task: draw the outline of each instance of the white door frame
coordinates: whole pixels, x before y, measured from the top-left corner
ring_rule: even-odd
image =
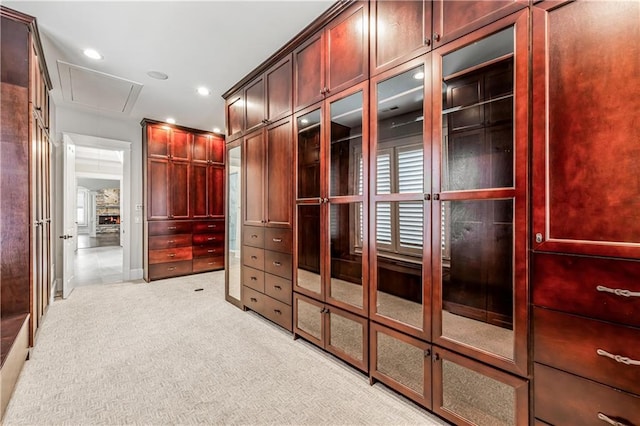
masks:
[[[63,132],[63,135],[67,136],[73,141],[76,146],[81,146],[106,150],[119,151],[123,151],[123,173],[121,181],[120,213],[121,225],[120,223],[121,236],[121,244],[123,248],[123,281],[130,281],[131,273],[131,209],[131,142],[94,136]]]

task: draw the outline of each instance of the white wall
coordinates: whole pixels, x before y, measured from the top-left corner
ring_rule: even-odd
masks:
[[[131,197],[129,201],[131,222],[130,220],[131,245],[130,250],[130,266],[132,278],[141,278],[143,265],[142,258],[142,211],[135,211],[135,205],[143,205],[142,186],[142,132],[139,120],[128,118],[119,119],[102,115],[98,112],[94,113],[58,106],[55,112],[54,140],[58,146],[52,155],[53,171],[54,175],[52,204],[54,227],[55,274],[57,279],[62,277],[62,240],[56,237],[62,235],[63,223],[62,205],[63,201],[62,133],[72,133],[131,142]],[[136,221],[136,217],[141,219]]]

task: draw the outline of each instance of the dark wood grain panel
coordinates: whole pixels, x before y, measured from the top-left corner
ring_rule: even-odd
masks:
[[[211,233],[224,232],[225,223],[224,220],[213,220],[209,221],[194,221],[192,225],[192,231],[194,234],[207,233]]]
[[[336,93],[368,78],[368,3],[361,1],[345,11],[326,28],[326,86],[330,93]]]
[[[265,301],[268,297],[263,294],[243,285],[242,290],[242,299],[243,305],[247,308],[259,313],[264,312],[265,308]]]
[[[148,231],[149,235],[163,235],[186,234],[191,234],[192,230],[192,223],[189,221],[155,221],[148,223]]]
[[[211,271],[215,270],[224,269],[224,256],[213,256],[211,257],[193,259],[193,264],[192,268],[194,273]]]
[[[209,233],[193,234],[192,241],[194,245],[218,245],[224,242],[224,233],[219,232],[215,233]]]
[[[209,148],[211,136],[206,134],[194,134],[193,139],[192,154],[191,158],[193,162],[202,162],[206,163],[209,159]]]
[[[264,270],[265,260],[265,254],[263,249],[255,248],[256,247],[243,246],[242,251],[243,264],[247,266],[251,267],[255,269]]]
[[[202,258],[206,257],[219,256],[224,254],[224,245],[222,241],[220,244],[214,245],[198,245],[192,246],[193,258]]]
[[[292,279],[292,256],[293,255],[266,250],[264,252],[264,271],[290,280]]]
[[[292,234],[292,230],[288,229],[272,228],[266,228],[265,233],[264,248],[268,250],[276,251],[291,254],[293,245]]]
[[[535,416],[540,419],[550,424],[573,426],[601,426],[607,423],[598,417],[600,413],[615,421],[625,425],[640,425],[640,396],[631,394],[536,363],[534,370],[534,396]]]
[[[211,162],[216,163],[224,164],[225,152],[225,141],[223,137],[219,135],[215,134],[210,137],[209,142],[208,157]]]
[[[192,242],[192,238],[191,234],[180,234],[176,235],[149,236],[148,241],[149,249],[153,250],[158,249],[165,249],[179,247],[186,247],[191,246]]]
[[[260,77],[246,87],[244,91],[245,97],[245,130],[248,132],[264,124],[265,116],[265,87],[264,78]]]
[[[294,60],[294,108],[296,111],[304,107],[323,99],[324,75],[323,44],[324,40],[321,31],[315,35],[311,37],[303,44],[295,50],[293,54]]]
[[[224,189],[225,169],[223,165],[210,165],[207,169],[207,213],[208,217],[217,217],[224,218]]]
[[[171,149],[170,153],[173,160],[187,161],[191,161],[192,146],[193,134],[190,132],[182,129],[172,128],[170,135],[171,135]]]
[[[381,1],[371,2],[371,37],[370,41],[371,73],[373,75],[385,70],[418,52],[418,50],[431,45],[431,1],[403,1]]]
[[[266,167],[267,191],[265,195],[267,216],[266,220],[267,226],[293,227],[293,168],[294,160],[293,155],[294,149],[292,129],[292,120],[288,118],[277,123],[267,129]]]
[[[190,186],[190,174],[191,164],[187,162],[172,161],[170,167],[169,183],[168,183],[170,195],[169,204],[169,218],[186,219],[190,218],[191,212],[190,197],[191,199]]]
[[[640,181],[629,177],[637,175],[640,164],[640,122],[629,118],[628,112],[640,110],[640,30],[639,22],[640,2],[601,2],[579,1],[548,10],[534,9],[534,136],[534,221],[534,233],[540,233],[544,240],[535,247],[541,250],[640,258]],[[602,45],[602,34],[606,34],[606,47]]]
[[[271,297],[289,305],[291,305],[292,301],[292,281],[281,277],[267,273],[265,273],[264,292]]]
[[[252,268],[243,265],[241,273],[242,277],[241,279],[244,286],[249,287],[264,294],[265,290],[265,274],[263,271]]]
[[[535,361],[627,391],[640,394],[640,370],[637,365],[629,365],[611,358],[611,356],[619,356],[640,362],[640,329],[607,323],[536,307],[533,312],[534,348]]]
[[[264,204],[264,195],[265,175],[264,171],[265,147],[264,132],[258,131],[245,138],[243,150],[244,197],[243,201],[244,209],[244,225],[263,226],[265,221],[263,208]]]
[[[2,82],[1,87],[1,136],[0,145],[1,153],[0,194],[1,208],[0,233],[3,241],[0,246],[2,286],[0,286],[2,306],[2,316],[30,312],[30,255],[28,239],[31,230],[29,206],[29,146],[28,88]]]
[[[232,140],[241,135],[244,128],[244,103],[243,94],[240,92],[228,97],[226,104],[227,132],[227,137]]]
[[[293,71],[291,55],[289,55],[282,60],[265,73],[266,87],[266,120],[273,121],[291,114],[292,110],[293,94],[293,79],[292,75]]]
[[[187,275],[192,273],[192,260],[181,261],[155,264],[149,265],[149,279],[153,280],[172,277],[176,276]]]
[[[260,227],[250,226],[245,226],[243,229],[243,244],[254,247],[264,248],[264,243],[265,229]]]
[[[192,259],[192,249],[189,245],[189,247],[178,247],[166,249],[149,250],[149,264],[165,263],[169,262],[173,262]]]
[[[196,219],[208,217],[207,204],[208,197],[207,186],[207,176],[209,167],[206,163],[199,163],[195,161],[191,163],[190,169],[191,173],[190,182],[191,188],[190,188],[192,207],[191,211],[192,217]]]
[[[165,219],[169,218],[169,185],[170,165],[168,160],[164,159],[149,158],[147,165],[147,218],[150,220]]]
[[[533,303],[536,305],[603,320],[640,327],[640,318],[638,314],[640,307],[640,297],[627,297],[606,291],[599,291],[598,286],[614,290],[627,290],[631,292],[640,292],[640,262],[614,259],[535,253],[532,260],[533,280]]]
[[[5,83],[26,88],[29,86],[29,61],[27,60],[29,52],[29,31],[28,26],[23,23],[4,17],[1,18],[0,32],[1,30],[2,49],[0,49],[0,73],[2,83]],[[23,116],[27,114],[25,108]]]
[[[170,154],[170,139],[171,129],[167,126],[147,126],[147,155],[150,157],[158,157],[167,158]]]

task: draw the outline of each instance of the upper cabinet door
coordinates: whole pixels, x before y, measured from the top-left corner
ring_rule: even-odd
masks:
[[[490,23],[497,20],[525,7],[529,4],[529,0],[485,0],[481,1],[473,0],[458,0],[454,1],[446,0],[433,0],[433,29],[432,40],[434,47],[440,46],[452,40]]]
[[[345,11],[326,28],[326,68],[325,95],[336,93],[368,78],[368,2],[358,2]]]
[[[264,79],[262,76],[255,80],[246,87],[244,91],[245,97],[245,130],[250,131],[264,124],[265,116],[265,90]]]
[[[266,93],[266,119],[271,122],[291,114],[292,110],[292,62],[290,54],[265,73]]]
[[[241,135],[244,127],[244,100],[242,91],[238,91],[238,92],[226,99],[226,112],[227,128],[226,132],[228,140],[233,140]]]
[[[533,219],[532,244],[535,250],[640,258],[640,178],[640,121],[637,117],[640,106],[640,2],[602,2],[578,1],[558,6],[558,2],[542,2],[533,7],[533,182]],[[606,33],[606,45],[601,43]]]
[[[209,159],[208,153],[211,136],[206,134],[195,134],[194,137],[192,155],[192,162],[201,162],[206,163]]]
[[[371,75],[375,75],[428,50],[432,46],[431,38],[432,4],[431,0],[423,1],[389,0],[379,0],[371,3],[371,19],[370,58]]]
[[[171,129],[167,126],[161,126],[149,125],[147,128],[147,153],[148,157],[169,158],[170,152],[170,135]]]
[[[293,55],[294,61],[294,109],[298,110],[303,107],[314,103],[323,99],[324,95],[324,71],[323,44],[324,40],[323,36],[323,32],[319,32],[294,51]]]
[[[285,227],[289,228],[293,226],[292,210],[293,184],[293,177],[292,167],[294,163],[293,146],[292,119],[288,118],[268,127],[266,131],[267,144],[266,149],[266,192],[265,197],[266,209],[266,226]]]
[[[264,187],[265,183],[264,168],[265,146],[264,133],[262,129],[244,137],[243,156],[243,169],[245,190],[244,209],[244,225],[259,226],[264,226]]]
[[[190,132],[185,131],[176,129],[171,129],[170,158],[174,160],[189,161],[191,160],[191,155],[192,143],[191,143],[193,136]]]

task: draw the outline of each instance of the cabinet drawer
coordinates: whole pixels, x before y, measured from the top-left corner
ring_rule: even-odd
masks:
[[[261,270],[264,270],[264,250],[259,248],[243,246],[242,252],[243,264],[250,267]]]
[[[640,329],[612,324],[534,307],[534,355],[536,361],[624,390],[640,394],[640,366],[626,364],[611,358],[616,355],[640,362]]]
[[[534,396],[535,416],[546,423],[557,425],[596,426],[602,426],[608,423],[598,416],[603,416],[626,425],[640,425],[640,397],[602,385],[580,377],[536,363],[534,369]]]
[[[272,321],[291,332],[292,330],[292,311],[291,306],[265,295],[264,304],[264,311],[260,313]]]
[[[264,248],[269,250],[287,253],[292,254],[292,231],[288,229],[274,228],[265,228],[264,243]]]
[[[243,244],[254,247],[258,247],[263,248],[264,246],[264,228],[258,227],[248,226],[243,227]]]
[[[151,280],[176,276],[184,275],[192,273],[192,260],[187,260],[189,261],[184,261],[165,263],[154,264],[149,266],[149,277]]]
[[[180,248],[175,248],[156,250],[149,250],[149,264],[155,264],[162,263],[179,261],[184,260],[188,260],[192,259],[192,247],[178,247]]]
[[[196,234],[218,232],[224,232],[224,228],[225,224],[224,221],[199,221],[193,223],[193,233]]]
[[[292,256],[288,254],[265,250],[264,259],[264,271],[284,278],[290,280],[292,279]]]
[[[161,249],[165,249],[177,247],[186,247],[191,246],[192,242],[192,238],[191,234],[178,234],[175,235],[150,236],[148,240],[149,248],[151,250]]]
[[[627,290],[634,293],[640,293],[640,262],[634,261],[562,255],[555,255],[535,253],[533,257],[533,301],[536,305],[599,319],[640,327],[640,297],[634,296],[627,297],[613,293],[614,290]]]
[[[245,307],[259,313],[263,312],[265,308],[265,300],[267,296],[252,289],[243,285],[242,292],[242,301]]]
[[[262,293],[266,292],[265,291],[265,275],[263,271],[248,267],[244,266],[242,269],[242,284],[253,289]]]
[[[158,235],[188,234],[192,233],[192,223],[188,221],[149,221],[148,224],[148,232],[149,236]]]
[[[291,305],[292,301],[292,281],[284,278],[276,276],[271,274],[265,273],[264,288],[264,292],[271,297],[289,305]]]
[[[219,244],[215,245],[208,246],[206,245],[192,246],[193,254],[193,259],[198,258],[215,256],[219,256],[224,254],[224,248],[223,244]]]
[[[224,256],[211,256],[213,257],[193,259],[193,272],[202,272],[215,270],[224,268]]]
[[[224,233],[207,233],[205,234],[193,234],[192,240],[194,245],[217,245],[224,242]]]

